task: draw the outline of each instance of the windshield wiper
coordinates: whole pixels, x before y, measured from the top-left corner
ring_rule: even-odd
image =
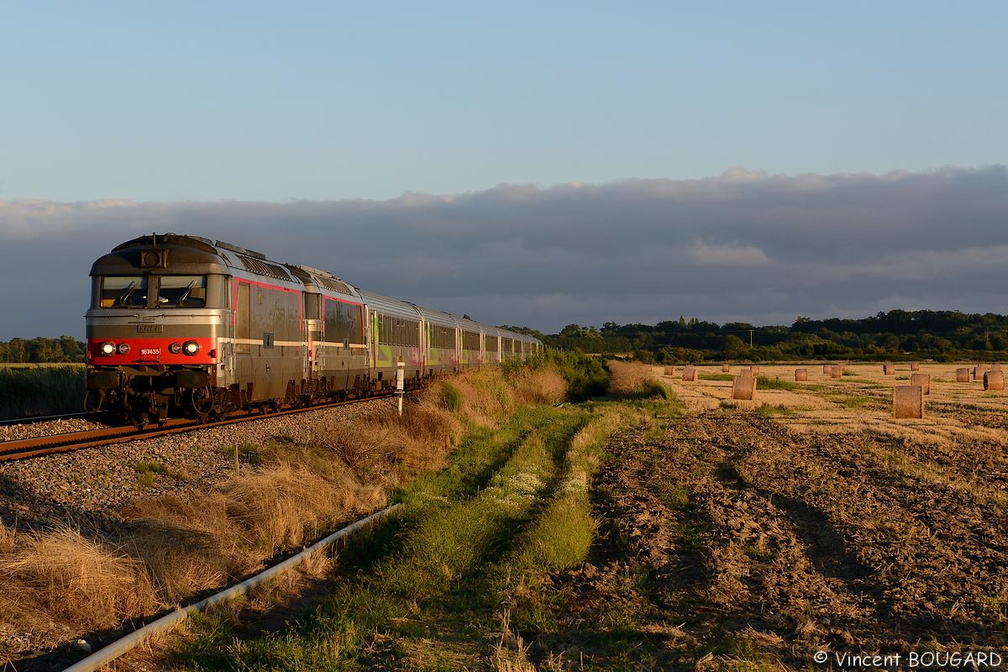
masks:
[[[196,280],[192,280],[189,284],[181,294],[178,299],[176,303],[176,307],[181,307],[183,302],[188,298],[192,290],[196,283]]]
[[[133,280],[116,301],[116,305],[127,306],[126,302],[136,287],[138,282],[134,281]]]

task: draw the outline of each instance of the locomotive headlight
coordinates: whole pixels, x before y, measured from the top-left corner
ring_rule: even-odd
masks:
[[[169,349],[170,353],[175,354],[180,354],[182,351],[182,346],[179,342],[174,342],[169,345]]]
[[[194,355],[198,353],[200,347],[198,342],[194,341],[188,341],[183,345],[183,349],[186,355]]]
[[[110,342],[106,342],[100,345],[100,353],[106,356],[110,356],[114,354],[116,350],[116,345]]]
[[[119,343],[117,350],[120,355],[125,355],[129,353],[131,349],[129,343]]]

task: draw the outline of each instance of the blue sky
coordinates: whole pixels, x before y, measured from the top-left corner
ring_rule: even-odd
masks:
[[[346,2],[47,2],[3,3],[0,57],[5,65],[0,110],[0,199],[183,201],[197,200],[388,199],[409,191],[445,194],[479,191],[500,184],[602,183],[635,178],[699,179],[735,167],[785,174],[914,171],[952,166],[973,167],[1004,162],[1008,147],[1004,36],[1008,5],[1000,2],[691,3],[663,2],[354,3]]]
[[[648,323],[691,315],[721,323],[789,324],[799,317],[861,317],[896,308],[1006,313],[1002,287],[1008,285],[1008,100],[1005,2],[478,2],[0,2],[0,283],[0,338],[82,335],[90,263],[122,241],[153,231],[192,233],[260,250],[272,259],[329,269],[356,286],[496,324],[523,325],[554,333],[567,324]]]

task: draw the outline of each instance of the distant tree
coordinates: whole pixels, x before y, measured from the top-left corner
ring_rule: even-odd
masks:
[[[749,351],[748,345],[740,338],[733,334],[729,334],[723,337],[723,341],[722,352],[724,356],[729,359],[741,359],[746,357]]]
[[[887,333],[883,335],[880,345],[888,352],[897,352],[901,350],[901,342],[899,337],[893,333]]]
[[[85,343],[78,341],[70,336],[64,335],[59,338],[60,349],[62,350],[62,361],[69,362],[84,362],[84,357]]]
[[[654,364],[657,360],[654,352],[647,350],[637,350],[634,354],[636,359],[642,362],[649,364]]]
[[[59,339],[37,337],[29,340],[14,338],[7,342],[0,342],[0,363],[25,363],[32,362],[39,363],[84,362],[85,343],[68,336],[63,336]]]
[[[15,337],[7,343],[8,362],[13,363],[21,363],[29,361],[29,354],[26,342],[23,339]]]
[[[576,324],[567,324],[561,331],[559,335],[566,337],[580,337],[582,334],[582,327]]]
[[[28,346],[30,354],[29,361],[41,363],[48,362],[58,362],[62,360],[63,353],[58,342],[52,339],[42,338],[34,338],[29,341]]]

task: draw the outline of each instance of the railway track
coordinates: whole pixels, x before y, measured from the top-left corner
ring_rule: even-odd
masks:
[[[121,443],[142,439],[152,438],[206,428],[218,427],[248,421],[319,410],[365,401],[390,397],[396,393],[388,393],[357,399],[293,409],[286,409],[270,412],[240,411],[222,419],[208,422],[200,422],[196,420],[172,419],[162,425],[139,429],[132,426],[117,426],[85,431],[0,442],[0,461],[10,461],[26,459],[98,446]],[[72,416],[51,416],[50,420]],[[81,413],[72,417],[81,417]]]
[[[107,412],[103,411],[93,412],[85,412],[81,412],[53,415],[0,419],[0,426],[25,425],[64,420],[79,419],[99,421],[108,416]]]

